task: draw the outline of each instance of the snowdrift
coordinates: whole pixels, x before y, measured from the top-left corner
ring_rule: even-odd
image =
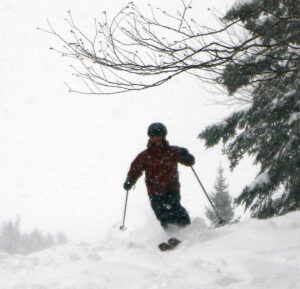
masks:
[[[267,288],[278,289],[290,288],[295,289],[300,288],[300,211],[288,215],[267,220],[257,220],[251,219],[232,225],[217,229],[208,229],[201,219],[195,219],[190,227],[174,234],[184,242],[174,251],[160,252],[157,248],[158,242],[165,241],[168,237],[160,228],[146,225],[141,229],[122,232],[116,227],[111,230],[106,239],[94,244],[68,244],[35,253],[27,256],[0,254],[0,289],[159,289],[211,289],[224,288],[263,289]]]

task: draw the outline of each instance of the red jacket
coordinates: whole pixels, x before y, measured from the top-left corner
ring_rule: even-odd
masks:
[[[145,170],[146,179],[145,180],[150,199],[154,195],[163,194],[172,191],[180,192],[180,187],[178,171],[178,163],[188,166],[192,166],[195,161],[194,157],[185,149],[174,146],[169,146],[168,142],[164,140],[158,143],[149,140],[146,150],[140,153],[132,163],[128,175],[128,179],[133,181],[135,183]]]

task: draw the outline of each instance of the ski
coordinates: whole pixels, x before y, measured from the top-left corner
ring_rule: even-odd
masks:
[[[181,241],[176,238],[170,238],[168,241],[168,243],[162,243],[158,245],[159,249],[162,251],[166,251],[175,249],[181,242]]]

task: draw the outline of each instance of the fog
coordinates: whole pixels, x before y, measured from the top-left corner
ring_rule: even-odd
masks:
[[[208,125],[221,120],[237,107],[216,105],[212,100],[214,90],[190,75],[180,77],[162,86],[137,93],[130,93],[112,96],[91,96],[69,93],[64,81],[76,85],[79,80],[72,78],[70,66],[73,62],[51,51],[49,47],[59,47],[59,42],[51,35],[36,29],[42,27],[47,28],[47,18],[60,33],[69,33],[64,20],[70,9],[76,22],[87,31],[93,28],[93,19],[106,10],[109,15],[113,15],[125,5],[128,1],[81,1],[77,0],[67,1],[2,0],[0,6],[1,29],[0,58],[1,103],[0,108],[0,222],[20,216],[23,231],[30,230],[36,227],[51,233],[59,231],[65,232],[69,239],[82,240],[97,240],[105,235],[109,227],[119,227],[122,218],[125,193],[122,186],[131,162],[140,151],[144,150],[147,142],[147,128],[152,122],[161,121],[168,127],[168,139],[171,144],[186,147],[196,158],[195,170],[208,191],[213,190],[218,167],[222,162],[231,195],[237,196],[245,185],[251,181],[257,172],[250,159],[243,160],[238,168],[230,172],[227,159],[221,152],[221,146],[209,150],[205,149],[204,142],[197,139],[198,133]],[[191,170],[180,166],[182,200],[192,217],[204,216],[204,207],[209,205]],[[155,221],[147,197],[145,185],[142,177],[129,197],[127,225],[134,227],[144,226],[150,220]],[[193,13],[200,16],[196,20],[207,25],[214,23],[208,8],[215,7],[224,13],[233,1],[221,1],[213,0],[194,4]],[[180,6],[182,2],[167,0],[162,4],[167,8],[176,11],[175,2]],[[147,7],[145,0],[134,1],[140,7]],[[162,5],[159,1],[151,1],[155,5]]]

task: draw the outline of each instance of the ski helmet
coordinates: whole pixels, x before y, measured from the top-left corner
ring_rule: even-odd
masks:
[[[159,137],[165,138],[165,137],[167,134],[167,129],[164,124],[160,123],[154,123],[150,125],[148,129],[148,135],[150,138]]]

